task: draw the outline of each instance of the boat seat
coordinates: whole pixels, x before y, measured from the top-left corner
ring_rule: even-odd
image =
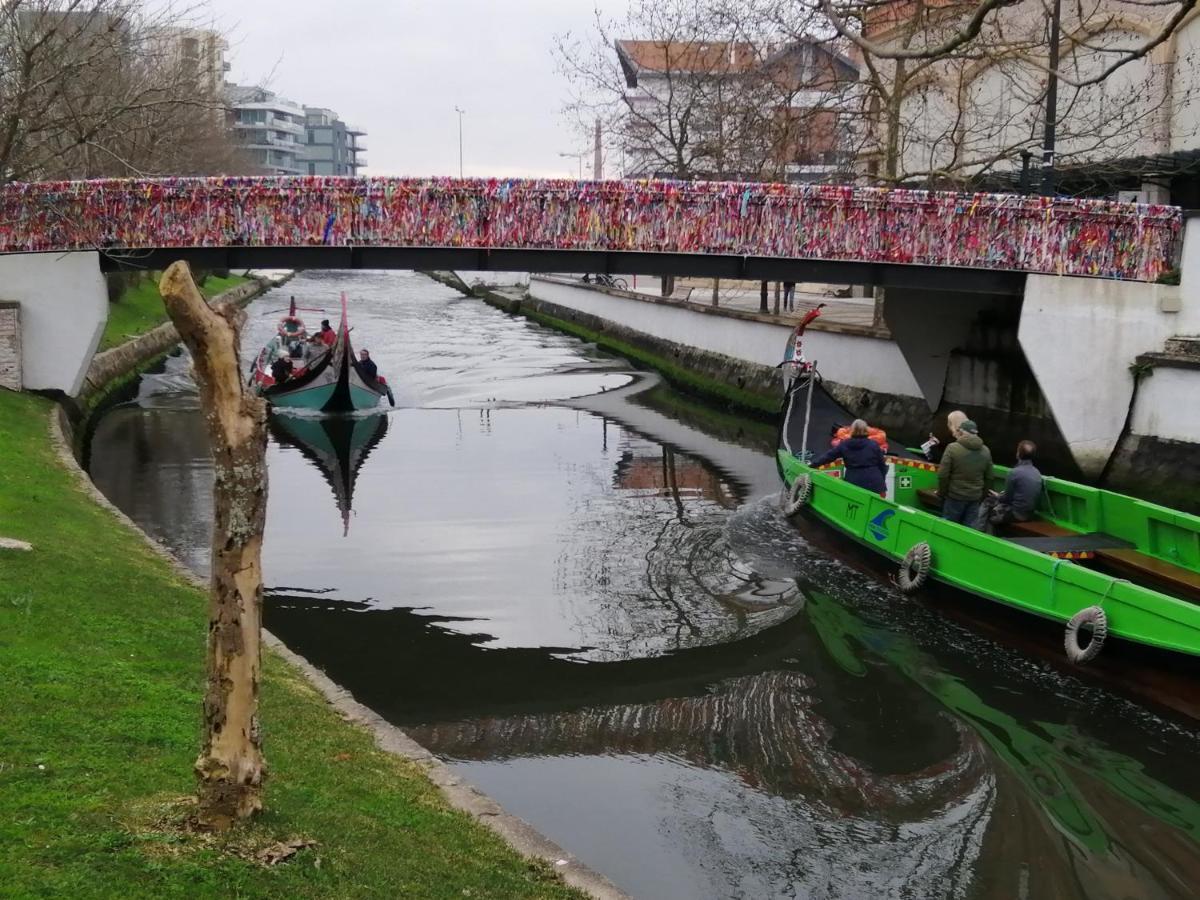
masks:
[[[1095,551],[1097,562],[1117,573],[1131,578],[1170,595],[1200,603],[1200,573],[1156,558],[1132,549],[1104,549]]]
[[[918,489],[916,493],[919,500],[923,505],[931,509],[941,510],[942,502],[935,489]]]
[[[1080,534],[1080,532],[1073,531],[1042,519],[1034,519],[1027,521],[1014,521],[1005,523],[1005,528],[1011,533],[1027,537],[1066,537]]]

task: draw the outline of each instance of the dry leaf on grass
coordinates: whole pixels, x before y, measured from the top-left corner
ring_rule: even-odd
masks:
[[[316,846],[316,841],[305,839],[295,839],[288,841],[279,842],[262,849],[255,854],[256,861],[265,866],[272,866],[288,860],[305,847]]]

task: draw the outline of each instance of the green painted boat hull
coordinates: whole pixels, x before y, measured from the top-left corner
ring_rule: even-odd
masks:
[[[813,487],[806,511],[883,556],[898,561],[917,543],[928,542],[933,558],[931,577],[960,589],[1064,624],[1081,609],[1099,605],[1107,614],[1109,634],[1145,645],[1200,656],[1200,606],[1084,567],[939,518],[917,507],[915,495],[907,505],[903,491],[892,501],[847,483],[830,470],[815,470],[785,450],[778,451],[778,465],[788,488],[801,475],[810,475]],[[912,479],[911,493],[935,483],[937,475],[918,462],[897,460],[893,464],[894,480]],[[1174,517],[1195,518],[1154,507],[1163,513],[1164,525],[1179,528],[1177,551],[1181,557],[1188,548],[1186,529],[1175,525]],[[1161,541],[1170,539],[1166,529],[1158,529]],[[1106,492],[1071,484],[1078,491]],[[1200,521],[1196,521],[1194,535],[1200,533]]]

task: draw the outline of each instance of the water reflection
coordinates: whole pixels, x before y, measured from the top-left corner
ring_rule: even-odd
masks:
[[[386,435],[388,418],[384,413],[360,417],[344,416],[306,417],[282,414],[273,414],[268,417],[268,425],[271,436],[280,447],[292,447],[298,450],[319,470],[333,491],[343,525],[343,535],[348,534],[352,509],[354,489],[359,470],[374,448]]]

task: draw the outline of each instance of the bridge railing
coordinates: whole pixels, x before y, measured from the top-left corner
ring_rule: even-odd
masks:
[[[241,177],[22,183],[0,188],[0,253],[241,246],[254,247],[336,246],[561,249],[813,259],[1003,270],[1152,281],[1176,265],[1182,227],[1181,211],[1174,207],[998,194],[969,194],[842,186],[650,181],[581,182],[560,180],[291,177]]]

